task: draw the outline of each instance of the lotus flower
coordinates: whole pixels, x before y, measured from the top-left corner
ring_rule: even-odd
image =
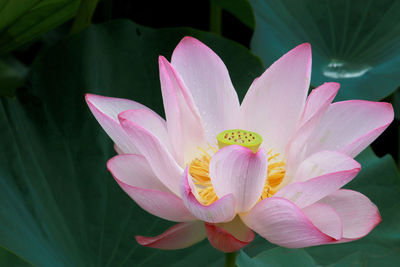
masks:
[[[381,220],[377,207],[365,196],[358,192],[340,188],[355,177],[361,168],[354,158],[386,129],[393,119],[393,107],[387,103],[356,100],[331,103],[340,87],[336,82],[325,83],[313,90],[308,96],[311,68],[311,47],[306,43],[298,46],[281,57],[253,82],[241,104],[222,60],[208,47],[194,38],[185,37],[174,50],[170,64],[163,56],[159,57],[160,80],[166,120],[145,106],[130,100],[87,94],[86,100],[95,117],[114,142],[118,155],[108,161],[107,167],[121,188],[142,208],[153,215],[179,223],[156,237],[136,236],[137,242],[144,246],[162,249],[177,249],[187,247],[207,238],[212,246],[224,252],[234,252],[254,240],[255,232],[272,243],[285,247],[296,248],[356,240],[368,234]]]

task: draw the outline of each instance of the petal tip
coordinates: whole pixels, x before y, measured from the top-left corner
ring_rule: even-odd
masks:
[[[181,39],[180,43],[188,42],[201,43],[199,40],[191,36],[185,36]]]
[[[121,124],[122,126],[122,124],[127,122],[128,121],[132,123],[133,123],[135,122],[131,122],[129,119],[130,115],[136,110],[127,110],[120,112],[118,115],[118,119]]]
[[[293,50],[303,50],[311,55],[311,44],[307,42],[303,43],[295,47]]]
[[[167,62],[169,61],[164,57],[165,56],[159,55],[158,59],[159,65],[162,65],[166,63]]]
[[[382,103],[385,107],[385,108],[390,115],[391,121],[395,120],[394,119],[394,112],[393,105],[390,103],[386,102],[382,102]]]
[[[172,65],[174,65],[174,60],[173,60],[176,55],[177,51],[181,50],[181,49],[189,51],[193,53],[199,52],[201,51],[205,51],[211,55],[215,57],[216,56],[219,58],[212,49],[205,44],[199,40],[193,37],[189,36],[184,36],[176,47],[172,55]]]
[[[85,96],[85,100],[88,105],[94,105],[92,102],[94,98],[98,97],[99,96],[94,94],[88,93],[86,93]]]
[[[325,82],[324,85],[328,85],[334,87],[337,91],[340,87],[340,83],[336,82]]]
[[[137,243],[141,245],[142,246],[149,247],[153,244],[155,240],[154,240],[151,238],[143,236],[138,235],[134,237]]]

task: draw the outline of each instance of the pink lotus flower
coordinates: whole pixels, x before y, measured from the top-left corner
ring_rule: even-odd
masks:
[[[339,88],[337,83],[325,83],[312,91],[307,98],[311,69],[311,49],[309,44],[302,44],[285,54],[253,82],[241,105],[223,61],[211,50],[193,37],[185,37],[173,52],[171,63],[161,56],[159,60],[161,86],[166,116],[165,120],[148,108],[134,101],[88,94],[86,100],[95,117],[114,142],[118,155],[109,160],[107,166],[122,189],[141,207],[153,215],[179,223],[157,237],[136,236],[140,245],[162,249],[177,249],[187,247],[207,238],[214,247],[224,252],[236,251],[253,240],[255,232],[274,244],[285,247],[296,248],[356,240],[368,234],[381,220],[377,207],[365,196],[357,192],[340,188],[353,179],[361,169],[360,164],[353,159],[386,129],[393,119],[393,110],[391,104],[356,100],[331,103]]]

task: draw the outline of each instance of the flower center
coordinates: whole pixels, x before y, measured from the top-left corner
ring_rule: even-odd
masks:
[[[231,145],[239,145],[248,148],[254,152],[255,153],[256,153],[262,142],[262,137],[258,134],[254,132],[238,129],[234,129],[232,130],[228,130],[224,131],[217,135],[217,137],[218,145],[220,149],[226,146]]]
[[[200,202],[205,205],[209,205],[216,201],[218,198],[212,185],[209,173],[209,165],[213,154],[214,154],[220,149],[229,145],[240,145],[248,148],[256,153],[262,142],[262,137],[258,134],[253,132],[237,129],[220,132],[217,137],[218,145],[219,148],[209,145],[206,149],[200,148],[202,155],[192,160],[189,166],[189,171],[197,190],[197,197]],[[285,162],[279,160],[279,153],[273,153],[272,149],[267,152],[268,158],[268,171],[263,191],[260,200],[270,197],[277,192],[279,186],[285,175]]]

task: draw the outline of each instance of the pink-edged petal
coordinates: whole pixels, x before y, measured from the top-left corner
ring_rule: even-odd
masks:
[[[310,81],[311,65],[311,49],[310,44],[306,43],[296,47],[284,55],[274,63],[257,79],[253,82],[244,99],[241,106],[241,114],[244,119],[242,128],[254,131],[262,135],[264,142],[264,147],[273,148],[277,151],[283,151],[290,137],[295,130],[304,108]]]
[[[146,159],[142,155],[132,154],[124,154],[115,156],[107,162],[107,167],[114,177],[120,181],[128,185],[145,189],[153,189],[162,191],[169,192],[169,191],[161,181],[156,177]]]
[[[251,211],[245,214],[241,214],[241,218],[246,225],[270,242],[284,247],[293,248],[298,248],[325,244],[336,241],[336,239],[318,229],[304,213],[304,212],[293,203],[285,199],[276,197],[272,197],[263,200],[256,204]]]
[[[291,201],[301,208],[306,207],[314,203],[339,189],[353,179],[357,175],[361,168],[360,164],[346,155],[338,152],[330,151],[323,151],[313,155],[304,161],[299,167],[298,174],[294,179],[296,181],[305,181],[303,182],[295,182],[285,186],[273,196],[285,198]]]
[[[208,239],[211,245],[215,248],[223,252],[227,253],[236,251],[242,248],[254,240],[255,235],[254,232],[245,225],[238,216],[230,222],[221,224],[217,224],[205,223],[206,230]]]
[[[138,124],[129,120],[131,113],[136,111],[129,110],[119,114],[119,119],[122,126],[142,155],[146,158],[154,173],[164,185],[168,187],[171,191],[177,195],[179,195],[179,188],[180,180],[182,176],[183,170],[177,163],[165,145],[161,141],[161,140],[149,131]]]
[[[338,102],[331,105],[328,109],[314,132],[310,137],[307,149],[307,154],[309,155],[321,150],[335,150],[340,151],[352,157],[356,156],[380,135],[389,125],[393,121],[394,115],[392,105],[388,103],[364,101],[360,100],[353,100],[349,101]]]
[[[124,154],[124,153],[115,143],[114,145],[114,149],[116,153],[122,155],[120,154]]]
[[[176,71],[168,61],[163,57],[159,57],[160,80],[166,117],[167,121],[168,133],[172,144],[177,152],[178,160],[182,165],[193,159],[199,150],[199,146],[203,147],[205,143],[205,138],[203,126],[199,113],[188,90]]]
[[[129,110],[128,112],[124,112],[124,118],[142,127],[154,135],[168,150],[172,154],[176,153],[175,152],[172,147],[170,142],[167,130],[167,126],[165,120],[161,118],[158,114],[148,109],[136,109],[134,110]]]
[[[227,68],[220,58],[208,47],[196,39],[191,37],[184,37],[175,49],[172,56],[171,63],[183,80],[191,94],[198,109],[203,122],[206,136],[208,142],[214,142],[216,135],[224,130],[238,128],[239,106],[239,102],[237,94],[231,82]]]
[[[119,155],[114,157],[108,161],[107,166],[115,179],[120,186],[141,208],[154,215],[167,220],[180,222],[187,221],[192,221],[196,219],[187,209],[180,198],[171,193],[155,176],[147,162],[143,156],[126,154],[127,155]]]
[[[180,198],[173,194],[158,190],[149,189],[145,189],[128,185],[117,179],[116,180],[123,190],[142,208],[148,212],[156,216],[167,220],[179,222],[192,221],[196,219],[188,210],[185,206]]]
[[[287,157],[286,163],[287,169],[286,174],[286,178],[283,183],[286,183],[287,178],[293,176],[292,170],[296,170],[298,166],[304,159],[307,154],[308,143],[313,141],[308,139],[315,130],[318,124],[336,95],[340,86],[338,83],[330,82],[322,85],[311,91],[310,95],[308,97],[304,111],[299,123],[298,128],[290,140],[285,150]]]
[[[211,223],[217,223],[228,222],[232,220],[235,216],[235,197],[231,194],[223,196],[225,197],[220,198],[211,204],[206,206],[199,202],[191,190],[194,190],[189,182],[190,176],[188,166],[185,170],[181,185],[181,194],[183,202],[188,209],[194,216],[203,221]]]
[[[343,233],[343,229],[341,220],[337,212],[333,208],[328,205],[320,203],[315,203],[302,209],[303,212],[319,230],[337,240],[341,240]]]
[[[310,156],[303,161],[299,166],[296,171],[293,181],[300,182],[309,180],[316,177],[328,174],[333,173],[344,171],[350,171],[354,169],[360,170],[361,166],[359,163],[347,155],[336,151],[320,151]]]
[[[188,247],[197,243],[201,241],[206,238],[206,233],[204,223],[199,221],[190,222],[180,223],[173,226],[163,233],[157,236],[153,237],[135,236],[136,240],[140,245],[153,248],[168,250],[172,250],[184,248]]]
[[[138,153],[137,149],[132,141],[122,128],[118,120],[118,114],[126,110],[137,109],[149,109],[141,104],[134,101],[119,98],[107,97],[91,94],[86,94],[85,98],[88,105],[93,114],[102,127],[120,149],[123,153]]]
[[[253,153],[250,149],[237,145],[231,145],[221,149],[215,154],[213,156],[210,163],[210,176],[213,187],[218,197],[222,197],[229,194],[233,194],[236,202],[236,212],[241,212],[248,211],[253,206],[254,206],[261,196],[267,176],[268,158],[266,151],[264,149],[260,148],[257,153]]]
[[[368,234],[375,226],[381,222],[381,217],[376,205],[371,202],[367,197],[360,193],[352,190],[343,189],[337,191],[322,199],[318,203],[326,204],[333,208],[338,213],[343,225],[343,238],[348,239],[347,241],[350,241],[361,238]]]
[[[336,95],[340,87],[340,84],[335,82],[327,82],[316,88],[312,90],[307,99],[303,114],[300,121],[300,125],[301,125],[307,122],[311,119],[320,114],[324,114]]]

